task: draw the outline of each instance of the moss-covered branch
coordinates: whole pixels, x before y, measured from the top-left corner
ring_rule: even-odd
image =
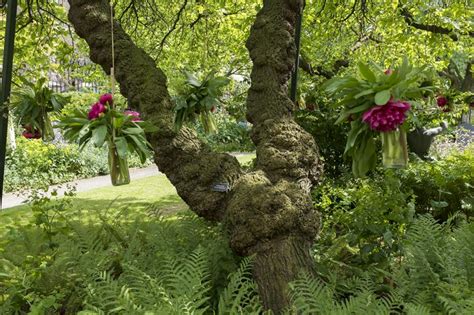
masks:
[[[194,211],[208,219],[215,220],[221,219],[226,206],[227,194],[212,191],[211,186],[217,182],[225,182],[231,185],[240,176],[241,172],[237,159],[229,155],[214,153],[198,139],[193,131],[183,127],[179,133],[175,131],[173,123],[173,106],[167,88],[167,78],[161,69],[157,68],[153,59],[146,54],[144,50],[137,47],[119,24],[114,22],[115,50],[115,75],[120,87],[121,93],[128,98],[131,106],[140,110],[145,119],[157,126],[159,130],[148,137],[155,150],[155,160],[160,170],[165,173],[176,188],[179,194]],[[86,40],[90,48],[90,55],[92,60],[102,66],[105,72],[109,73],[112,65],[110,8],[107,0],[69,0],[70,6],[69,17],[78,35]]]

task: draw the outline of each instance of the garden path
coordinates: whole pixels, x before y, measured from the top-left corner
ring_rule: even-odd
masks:
[[[62,196],[68,189],[68,187],[75,186],[76,188],[76,192],[84,192],[103,187],[111,186],[110,176],[107,175],[84,179],[80,179],[75,181],[51,186],[48,191],[51,192],[57,190],[58,194]],[[21,205],[26,201],[29,192],[12,192],[3,195],[3,209],[5,209]],[[155,164],[145,168],[136,168],[130,169],[130,176],[132,180],[158,175],[160,173]]]

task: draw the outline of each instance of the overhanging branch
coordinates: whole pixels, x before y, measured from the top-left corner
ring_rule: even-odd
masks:
[[[407,8],[400,8],[400,13],[403,17],[405,21],[408,25],[417,29],[437,34],[441,34],[446,35],[454,41],[459,41],[459,35],[452,29],[432,24],[428,24],[420,23],[416,22],[413,16]],[[469,31],[464,34],[474,38],[474,31]]]

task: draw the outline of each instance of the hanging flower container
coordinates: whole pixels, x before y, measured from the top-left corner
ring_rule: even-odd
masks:
[[[50,141],[54,140],[54,133],[50,114],[59,113],[69,99],[58,94],[49,89],[44,78],[41,78],[34,84],[23,79],[22,78],[23,86],[13,91],[12,96],[12,101],[10,105],[14,116],[18,118],[19,123],[24,129],[23,136],[29,139],[36,139],[41,138],[45,141]]]
[[[230,82],[228,78],[216,76],[212,73],[208,74],[203,80],[199,80],[197,77],[190,73],[185,71],[186,78],[186,82],[182,92],[174,98],[175,106],[175,120],[174,118],[175,129],[178,130],[187,122],[195,122],[198,118],[205,133],[214,133],[218,130],[213,113],[217,112],[217,107],[220,103],[219,98],[222,94],[222,88]]]
[[[44,113],[42,124],[43,124],[42,128],[43,132],[42,135],[42,139],[45,141],[50,141],[54,140],[55,137],[53,128],[52,123],[49,117],[48,113]]]
[[[380,132],[381,139],[382,141],[383,165],[388,168],[401,168],[406,167],[408,160],[406,134],[400,127],[406,119],[406,112],[411,108],[410,104],[406,102],[389,100],[386,104],[379,106],[378,105],[373,107],[362,115],[362,121],[368,124],[371,130]]]
[[[125,185],[130,183],[130,177],[128,164],[127,157],[122,157],[118,154],[117,147],[112,143],[108,143],[108,159],[110,174],[112,185],[116,186]]]
[[[403,168],[407,166],[408,160],[408,155],[406,135],[405,131],[398,129],[397,130],[386,132],[381,133],[382,145],[382,159],[384,167],[389,168]]]
[[[127,110],[123,112],[115,108],[111,93],[102,95],[97,103],[93,104],[88,112],[76,110],[75,115],[71,117],[66,117],[62,118],[58,126],[65,130],[64,135],[66,139],[70,140],[77,141],[81,149],[90,142],[97,147],[102,147],[106,142],[108,146],[108,163],[112,184],[115,186],[124,185],[130,183],[130,178],[127,158],[129,153],[135,152],[138,156],[143,164],[145,162],[150,153],[150,145],[147,141],[145,135],[145,131],[154,131],[155,129],[140,118],[140,114],[138,112]]]
[[[328,93],[340,100],[338,105],[345,107],[336,123],[350,122],[351,128],[348,137],[344,154],[352,159],[352,172],[357,177],[362,177],[375,168],[377,161],[375,139],[380,136],[382,144],[382,158],[384,167],[391,168],[399,168],[406,167],[408,160],[406,130],[406,120],[410,117],[409,113],[414,105],[414,101],[410,104],[407,100],[421,99],[423,95],[432,93],[432,87],[421,84],[429,80],[430,72],[425,68],[415,68],[409,64],[407,59],[404,59],[401,65],[393,69],[384,70],[375,64],[358,63],[358,74],[329,80],[323,86]]]

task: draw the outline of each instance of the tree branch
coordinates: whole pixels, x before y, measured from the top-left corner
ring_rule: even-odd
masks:
[[[129,100],[131,108],[139,108],[146,120],[158,127],[158,131],[152,134],[148,138],[154,149],[155,155],[155,161],[161,171],[165,173],[186,203],[199,215],[211,220],[221,220],[224,215],[229,194],[212,191],[212,186],[217,183],[226,182],[231,188],[242,173],[239,163],[235,158],[227,154],[218,154],[213,152],[198,139],[194,131],[184,127],[179,132],[175,131],[173,122],[174,108],[166,84],[167,78],[161,69],[155,66],[155,61],[141,49],[137,47],[118,22],[114,22],[115,52],[115,72],[117,81],[120,85],[120,92]],[[69,17],[78,35],[86,40],[90,48],[91,60],[100,65],[109,74],[112,62],[111,54],[110,15],[110,8],[107,0],[69,0],[70,6]]]
[[[162,39],[159,45],[160,48],[158,54],[157,53],[157,58],[159,57],[162,51],[167,38],[171,35],[171,33],[175,30],[178,23],[180,19],[182,14],[187,6],[188,0],[184,0],[184,2],[182,6],[180,8],[172,25],[168,32],[165,35]]]
[[[443,34],[448,36],[454,41],[459,41],[459,36],[451,29],[431,24],[427,24],[417,23],[412,15],[407,8],[400,7],[400,13],[403,17],[405,21],[408,25],[418,29],[426,31],[437,34]],[[474,31],[468,31],[467,35],[474,37]]]

